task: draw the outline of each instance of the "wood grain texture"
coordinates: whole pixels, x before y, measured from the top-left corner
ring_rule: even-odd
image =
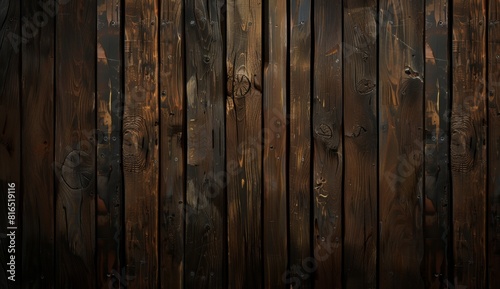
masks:
[[[222,36],[223,27],[223,1],[218,0],[214,1],[190,0],[185,3],[186,57],[187,119],[187,156],[186,213],[185,268],[185,288],[222,288],[226,278],[226,272],[225,263],[227,259],[225,249],[226,245],[224,220],[225,216],[225,145],[225,93],[223,80],[225,74],[223,70],[224,56],[223,50],[224,44]]]
[[[449,157],[450,153],[450,122],[449,115],[451,107],[450,86],[450,65],[449,24],[450,5],[447,0],[426,0],[425,6],[425,93],[424,122],[425,126],[424,145],[425,160],[424,195],[424,252],[423,275],[426,288],[444,288],[451,281],[448,267],[451,261],[449,252],[451,252],[451,228],[449,223],[451,210],[449,205],[451,188],[450,167]]]
[[[127,288],[153,289],[158,287],[158,199],[159,149],[158,70],[158,12],[157,1],[151,0],[144,1],[134,0],[126,0],[124,4],[125,14],[124,24],[125,33],[124,78],[125,86],[122,154],[124,175],[125,213],[125,249]]]
[[[54,159],[54,26],[54,9],[45,12],[48,17],[44,26],[40,27],[36,36],[22,45],[22,137],[23,141],[22,154],[22,161],[24,186],[23,199],[23,213],[22,220],[24,224],[23,228],[22,249],[22,288],[54,288],[54,198],[54,170],[52,166]],[[32,20],[40,8],[37,0],[22,1],[22,16]]]
[[[62,289],[92,288],[96,285],[95,250],[96,173],[95,164],[96,138],[95,134],[96,120],[95,92],[96,58],[96,1],[66,1],[66,5],[60,5],[56,20],[55,65],[56,69],[55,122],[55,156],[56,178],[55,182],[56,200],[56,215],[55,234],[56,276],[55,287]]]
[[[314,49],[313,110],[313,133],[314,151],[313,160],[314,164],[312,180],[314,188],[313,222],[314,228],[313,238],[314,253],[318,268],[315,277],[315,288],[342,288],[342,258],[343,254],[342,237],[342,215],[343,165],[343,104],[342,95],[343,91],[342,74],[343,57],[342,44],[342,1],[321,0],[314,2]]]
[[[20,98],[21,94],[20,86],[21,62],[21,49],[22,41],[20,12],[21,7],[20,2],[15,0],[2,0],[0,4],[0,67],[2,67],[0,74],[0,129],[0,157],[2,164],[0,168],[0,189],[1,193],[0,202],[0,258],[1,262],[0,283],[0,288],[20,288],[21,283],[20,268],[22,256],[20,235],[22,231],[21,198],[22,193],[21,174],[21,106]],[[8,198],[8,191],[12,184],[15,186],[15,199],[16,220],[14,226],[8,222],[8,214],[11,202]],[[17,227],[16,233],[16,252],[9,252],[10,238],[6,235],[12,233],[7,227]],[[6,272],[11,268],[6,265],[11,256],[15,256],[16,268],[15,282],[6,278],[12,275]]]
[[[183,11],[184,5],[182,0],[170,1],[165,0],[160,2],[160,64],[160,127],[162,128],[160,146],[160,244],[159,252],[160,256],[160,280],[161,288],[175,288],[182,289],[184,282],[183,260],[184,256],[184,235],[185,213],[184,209],[185,197],[185,165],[186,147],[184,85],[184,24]]]
[[[377,27],[377,1],[350,0],[344,2],[344,55],[345,63],[343,79],[344,91],[344,153],[345,157],[344,190],[344,216],[345,220],[344,237],[344,280],[346,288],[377,288],[377,274],[376,270],[377,256],[377,217],[378,213],[377,202],[378,195],[377,160],[378,151],[377,142],[378,133],[377,116]]]
[[[97,65],[96,69],[97,91],[97,136],[98,140],[97,149],[97,225],[96,229],[97,247],[97,288],[105,289],[123,286],[125,280],[121,277],[123,261],[123,243],[124,235],[122,230],[123,224],[123,172],[121,164],[122,152],[122,126],[121,122],[123,118],[122,75],[122,40],[120,15],[121,11],[121,0],[97,0]]]
[[[226,28],[227,46],[226,60],[227,76],[226,122],[227,160],[227,193],[228,213],[227,217],[228,235],[228,275],[229,279],[228,288],[262,288],[263,283],[262,258],[262,228],[261,224],[262,184],[262,35],[262,5],[260,0],[228,0],[227,5],[227,24]]]
[[[264,42],[265,57],[264,62],[263,120],[264,132],[263,185],[263,247],[264,289],[284,288],[283,281],[288,287],[296,278],[291,277],[291,272],[287,270],[288,255],[287,238],[287,155],[287,112],[286,108],[287,96],[287,79],[286,75],[287,67],[287,0],[271,0],[265,2],[263,19],[266,19]]]
[[[424,283],[419,270],[423,259],[422,205],[423,169],[423,130],[424,126],[423,111],[424,48],[423,41],[424,24],[423,1],[402,1],[382,0],[379,4],[379,32],[379,179],[379,274],[379,288],[424,288]]]
[[[486,178],[487,160],[486,156],[487,142],[486,85],[486,17],[484,13],[486,8],[486,1],[482,0],[453,1],[453,32],[452,55],[453,99],[451,121],[451,173],[453,189],[453,227],[455,286],[470,288],[486,288],[486,257],[485,253],[486,243]]]
[[[301,280],[293,285],[297,288],[312,288],[313,280],[311,272],[316,266],[313,257],[311,247],[310,213],[311,207],[311,183],[310,179],[311,169],[311,49],[312,45],[311,38],[312,21],[311,16],[311,0],[291,0],[289,10],[289,64],[288,68],[289,82],[290,121],[289,164],[288,174],[289,178],[289,262],[292,277]]]
[[[487,45],[488,53],[488,150],[488,208],[487,217],[488,243],[486,249],[489,257],[488,274],[489,288],[494,289],[500,282],[500,128],[500,34],[500,2],[496,1],[489,1],[488,12],[488,41]]]

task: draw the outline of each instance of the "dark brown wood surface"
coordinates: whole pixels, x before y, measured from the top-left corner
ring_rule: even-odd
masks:
[[[225,265],[227,261],[225,222],[225,190],[226,184],[225,161],[225,92],[223,80],[225,73],[223,69],[224,57],[223,20],[224,2],[219,0],[211,1],[192,0],[185,3],[186,57],[187,129],[187,155],[185,261],[185,288],[223,288],[227,275]]]
[[[158,48],[158,7],[156,1],[125,0],[124,5],[124,86],[125,90],[124,103],[122,158],[123,162],[124,178],[125,218],[125,260],[127,288],[153,289],[158,287],[158,207],[159,193],[158,188],[159,166],[159,141]]]
[[[344,160],[343,151],[343,102],[342,95],[343,91],[342,72],[343,59],[342,30],[342,1],[321,0],[314,2],[313,18],[314,50],[312,114],[313,122],[313,171],[312,180],[314,188],[313,201],[313,241],[314,255],[318,268],[315,274],[315,288],[338,288],[342,287],[343,226],[342,195],[343,185]]]
[[[381,0],[379,4],[379,92],[379,243],[379,288],[423,288],[424,284],[420,271],[423,254],[422,212],[423,204],[423,137],[424,121],[423,117],[424,57],[423,35],[425,22],[423,13],[424,5],[423,0],[404,1]]]
[[[55,157],[55,191],[56,195],[55,222],[55,268],[56,266],[55,288],[64,289],[89,288],[95,286],[96,278],[95,256],[96,250],[95,220],[96,208],[96,109],[95,79],[96,71],[96,18],[95,1],[82,2],[78,1],[66,1],[65,5],[60,5],[56,20],[55,61]]]
[[[23,228],[22,249],[22,288],[54,288],[54,202],[55,198],[54,189],[54,73],[54,18],[48,17],[44,27],[40,27],[36,36],[22,45],[22,81],[21,85],[22,117],[22,137],[23,141],[22,154],[23,180],[28,180],[23,183],[23,210],[22,220],[24,224]],[[31,0],[22,2],[22,16],[32,20],[38,9],[38,1]],[[54,10],[49,11],[48,16],[54,15]]]
[[[377,205],[378,193],[377,164],[378,149],[377,144],[378,131],[377,116],[377,26],[377,1],[353,0],[344,2],[344,73],[343,77],[344,93],[344,153],[345,157],[344,190],[344,259],[344,282],[346,288],[377,288],[377,227],[378,209]]]
[[[263,20],[265,19],[263,48],[264,46],[263,105],[263,124],[264,128],[262,134],[264,138],[263,179],[263,252],[264,288],[269,289],[289,287],[294,279],[290,270],[287,270],[288,255],[287,228],[288,222],[287,215],[287,137],[287,78],[286,74],[287,68],[287,0],[271,0],[263,2],[264,8]]]
[[[452,59],[453,97],[451,119],[451,168],[453,203],[453,230],[454,270],[455,286],[462,286],[468,288],[486,288],[486,176],[487,160],[486,156],[487,148],[486,79],[486,16],[484,12],[486,8],[486,0],[469,0],[467,1],[454,1],[452,14],[453,18]]]
[[[288,172],[289,180],[289,265],[292,273],[291,277],[299,280],[293,285],[298,288],[312,288],[313,280],[311,272],[317,266],[313,260],[311,246],[311,196],[312,192],[310,179],[311,167],[311,45],[312,38],[311,33],[312,22],[311,13],[311,0],[291,0],[289,6],[289,65],[288,69],[289,79],[290,136],[289,147],[289,168]]]
[[[488,56],[488,85],[487,89],[488,101],[488,172],[488,194],[487,199],[488,205],[487,220],[488,242],[486,247],[488,259],[488,269],[487,276],[490,289],[495,288],[496,284],[500,284],[500,132],[498,129],[500,126],[500,29],[500,2],[496,1],[489,1],[488,10],[488,41],[487,46]]]
[[[126,281],[120,276],[124,273],[122,269],[123,263],[123,213],[123,174],[121,162],[122,156],[121,142],[122,138],[123,103],[122,82],[121,19],[121,2],[117,0],[97,0],[97,70],[96,74],[97,88],[97,159],[97,209],[96,214],[97,262],[97,288],[104,289],[125,285]]]
[[[228,288],[262,288],[262,227],[261,223],[262,187],[262,71],[262,5],[260,0],[228,0],[227,4],[226,47],[227,90],[226,109],[226,119],[227,161],[226,165],[227,185],[228,274],[229,278]]]
[[[448,253],[451,248],[451,228],[449,221],[451,211],[450,200],[451,186],[449,157],[450,153],[450,120],[449,115],[451,107],[450,74],[450,57],[449,32],[451,27],[449,23],[450,5],[447,0],[427,0],[425,4],[425,83],[424,116],[425,129],[424,140],[424,165],[425,169],[424,184],[424,213],[423,218],[424,245],[423,276],[426,288],[444,288],[450,280],[449,268],[451,260]]]
[[[179,0],[173,1],[160,1],[160,48],[159,86],[160,92],[160,128],[162,128],[160,135],[160,194],[159,221],[160,231],[159,235],[160,279],[161,288],[170,289],[183,289],[184,280],[183,259],[184,255],[185,183],[185,160],[186,152],[185,148],[186,140],[185,128],[184,71],[184,36],[183,1]]]

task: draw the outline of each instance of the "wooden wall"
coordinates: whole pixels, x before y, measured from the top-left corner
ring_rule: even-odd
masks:
[[[135,0],[0,0],[0,268],[0,288],[64,289],[283,288],[408,288],[498,288],[500,281],[500,0]],[[7,189],[12,182],[16,188],[16,282],[8,280],[9,236]]]

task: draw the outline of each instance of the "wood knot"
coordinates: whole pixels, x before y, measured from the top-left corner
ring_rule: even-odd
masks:
[[[140,116],[130,116],[124,117],[123,124],[123,169],[130,172],[141,172],[146,168],[146,164],[148,149],[148,132],[145,120]]]
[[[361,79],[356,85],[356,91],[361,94],[367,94],[373,91],[374,91],[376,85],[373,82],[373,81],[366,79]]]
[[[319,126],[315,131],[317,135],[327,139],[332,138],[333,134],[333,130],[332,129],[329,125],[323,123],[319,125]]]
[[[250,92],[251,86],[251,82],[249,78],[245,75],[243,74],[237,74],[233,77],[228,78],[228,90],[232,96],[233,95],[236,98],[241,98],[245,96]]]
[[[465,173],[471,171],[474,165],[474,155],[476,155],[476,146],[474,140],[474,131],[470,116],[464,113],[452,117],[451,128],[452,132],[451,137],[451,166],[453,171]]]
[[[67,186],[72,189],[76,190],[83,189],[87,188],[90,184],[93,178],[93,168],[92,157],[87,153],[81,150],[72,150],[66,157],[62,165],[61,171],[61,175],[62,179]]]

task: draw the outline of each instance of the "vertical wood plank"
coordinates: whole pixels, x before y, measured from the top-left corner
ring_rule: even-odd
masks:
[[[287,150],[286,146],[287,134],[287,111],[286,107],[287,97],[287,83],[286,79],[287,63],[287,0],[269,0],[264,7],[264,18],[268,22],[265,28],[264,47],[265,56],[264,63],[263,124],[264,128],[263,191],[264,195],[263,208],[263,247],[264,289],[284,288],[284,283],[290,284],[293,279],[290,271],[286,271],[288,258],[287,247],[287,174],[286,167]]]
[[[223,84],[224,73],[223,68],[223,43],[222,33],[223,1],[219,0],[213,1],[191,0],[185,3],[186,48],[187,116],[187,154],[186,215],[185,266],[185,280],[186,288],[222,288],[226,275],[224,262],[226,262],[224,222],[225,214],[224,202],[225,176],[225,109],[224,104],[225,92]]]
[[[486,1],[482,0],[453,1],[453,36],[452,53],[453,97],[451,123],[451,173],[453,189],[453,228],[455,283],[455,287],[480,288],[486,288],[486,227],[486,172],[487,164],[486,151],[487,147],[486,82],[486,5]]]
[[[425,104],[424,110],[425,114],[425,125],[424,148],[425,152],[424,205],[424,252],[423,275],[426,288],[444,288],[451,282],[448,267],[451,261],[449,251],[451,247],[450,238],[450,208],[449,204],[451,188],[449,153],[450,137],[450,122],[449,115],[451,106],[449,73],[450,69],[449,21],[450,3],[446,0],[426,0],[425,17],[426,22],[425,31]]]
[[[500,94],[499,96],[500,88],[500,1],[489,1],[488,12],[488,68],[488,97],[489,101],[488,128],[488,179],[488,209],[487,222],[488,238],[487,253],[489,257],[488,274],[489,288],[494,289],[500,282]]]
[[[22,38],[20,12],[21,6],[19,1],[12,1],[4,0],[1,5],[0,12],[0,67],[2,67],[0,74],[0,128],[0,158],[2,162],[0,169],[0,190],[1,194],[0,203],[0,239],[0,258],[3,269],[0,273],[0,288],[19,288],[21,284],[20,270],[22,257],[21,252],[21,226],[23,222],[21,212],[22,205],[21,200],[21,108],[20,98],[21,50],[22,43],[27,40]],[[7,264],[14,255],[16,267],[14,276],[6,271],[12,269]],[[6,235],[11,233],[15,233],[16,248],[14,252],[9,248],[11,237]],[[8,211],[11,207],[15,208],[15,219],[10,223]],[[9,228],[18,228],[13,230]]]
[[[342,1],[319,0],[314,2],[314,48],[313,113],[313,128],[314,154],[313,158],[314,214],[314,252],[318,267],[315,279],[315,288],[342,288],[342,258],[343,254],[342,237],[342,232],[343,148],[343,119],[343,107],[342,94],[343,90],[342,75],[343,56],[342,45]]]
[[[96,285],[95,266],[95,231],[96,177],[95,164],[96,142],[95,130],[96,126],[95,90],[96,56],[96,1],[60,1],[59,10],[56,20],[56,57],[55,138],[55,161],[57,178],[55,182],[56,200],[56,237],[55,241],[56,255],[56,288],[90,288]]]
[[[226,56],[227,78],[226,119],[227,161],[227,174],[228,184],[227,188],[228,208],[227,222],[228,226],[228,273],[229,281],[228,288],[262,288],[262,250],[261,237],[262,155],[262,23],[262,6],[260,0],[228,0],[227,5],[227,52]]]
[[[22,161],[24,186],[23,199],[23,229],[22,250],[23,254],[22,281],[22,288],[54,288],[54,282],[54,184],[54,170],[52,166],[54,158],[54,18],[56,10],[55,6],[50,6],[43,12],[46,17],[37,34],[22,45],[22,137],[23,141],[22,154]],[[40,7],[38,1],[32,0],[22,1],[22,15],[28,19],[33,19],[34,15],[40,15]]]
[[[124,57],[125,89],[123,131],[123,157],[125,208],[125,231],[126,276],[128,280],[128,288],[152,289],[157,288],[158,282],[158,188],[159,149],[158,74],[158,12],[157,1],[153,0],[142,1],[136,0],[126,0],[124,4],[125,14],[125,44]]]
[[[161,99],[160,104],[160,127],[162,128],[160,146],[160,241],[160,280],[161,288],[173,288],[182,289],[184,282],[183,260],[184,254],[184,223],[185,217],[184,213],[185,167],[184,162],[186,153],[185,148],[186,143],[185,139],[184,80],[184,26],[183,9],[184,5],[182,0],[171,1],[163,0],[160,4],[160,82]]]
[[[310,227],[311,193],[310,179],[311,169],[311,64],[311,0],[291,0],[289,11],[289,55],[290,59],[288,70],[289,77],[290,125],[289,170],[289,247],[289,265],[293,277],[300,281],[294,283],[295,288],[312,288],[311,268],[315,268],[315,264],[311,264],[312,260]]]
[[[420,268],[423,257],[422,209],[423,163],[423,129],[424,125],[423,110],[424,49],[423,42],[424,20],[422,0],[405,1],[381,0],[379,4],[379,21],[380,25],[379,46],[379,203],[379,256],[380,288],[422,288],[424,284],[420,272]]]
[[[378,133],[377,114],[377,32],[378,14],[376,1],[356,0],[349,0],[344,2],[344,57],[346,64],[344,68],[344,146],[345,157],[344,194],[345,225],[344,246],[344,280],[346,288],[377,288],[377,274],[376,270],[377,256],[377,216],[378,212],[377,201],[378,196],[377,161],[378,152],[377,141]]]
[[[98,132],[97,157],[97,226],[96,230],[97,246],[97,288],[105,289],[123,286],[124,278],[121,277],[122,271],[121,267],[123,262],[122,247],[124,235],[122,231],[123,222],[122,218],[123,194],[123,173],[121,164],[122,150],[122,127],[121,122],[123,118],[122,79],[122,58],[121,23],[120,18],[122,5],[120,0],[98,0],[97,5],[97,70],[96,74],[97,86],[97,128]]]

